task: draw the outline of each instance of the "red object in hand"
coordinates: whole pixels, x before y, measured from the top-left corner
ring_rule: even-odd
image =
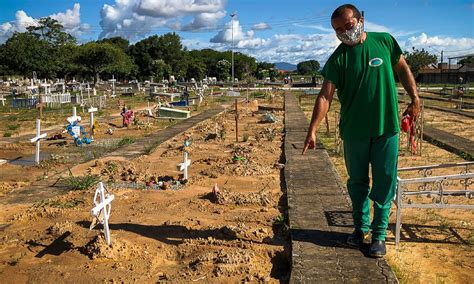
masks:
[[[412,150],[413,153],[416,153],[416,145],[414,137],[415,133],[415,128],[414,117],[410,116],[411,115],[407,115],[402,119],[401,124],[401,128],[403,132],[409,133],[409,138],[411,142]]]
[[[406,132],[407,134],[410,130],[410,126],[412,125],[413,121],[412,117],[409,114],[402,119],[401,125],[402,131]]]

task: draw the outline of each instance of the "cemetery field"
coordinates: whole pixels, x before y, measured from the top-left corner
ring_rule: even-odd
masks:
[[[397,249],[394,242],[394,230],[396,206],[393,204],[390,220],[390,230],[387,240],[387,259],[394,270],[401,283],[470,283],[474,274],[474,211],[454,209],[402,209],[402,222],[403,226],[401,241]],[[404,141],[400,149],[399,158],[399,168],[447,163],[466,162],[462,158],[456,155],[423,141],[422,156],[415,156],[406,150],[406,142]],[[472,140],[474,136],[472,131],[474,120],[457,115],[425,109],[425,124],[435,127],[456,135]],[[326,127],[324,122],[318,130],[319,137],[325,146],[343,181],[348,180],[343,157],[335,153],[334,129],[335,125],[335,110],[339,110],[339,102],[334,99],[328,116],[330,123],[330,134],[326,134]],[[461,197],[448,197],[448,203],[464,204],[474,205],[474,198]],[[301,102],[306,115],[310,119],[314,102],[312,98],[306,98]],[[441,169],[433,171],[433,175],[458,174],[460,169],[455,170]],[[413,201],[428,204],[432,203],[432,197],[413,197]],[[398,108],[405,109],[401,103]]]
[[[102,180],[110,193],[115,194],[109,219],[112,246],[107,246],[99,228],[89,230],[94,186],[84,190],[70,190],[65,194],[31,203],[0,204],[0,260],[0,276],[3,283],[32,282],[106,282],[156,282],[160,281],[213,283],[232,282],[265,282],[276,283],[287,278],[289,271],[289,242],[284,208],[286,198],[282,192],[281,177],[282,166],[281,155],[284,115],[282,111],[272,112],[276,122],[264,122],[264,113],[257,113],[257,104],[283,108],[282,97],[276,96],[271,99],[251,100],[250,104],[240,102],[238,106],[238,143],[236,139],[234,106],[223,99],[216,100],[227,104],[226,110],[217,116],[199,123],[184,133],[164,142],[151,152],[131,160],[119,157],[93,158],[89,161],[71,166],[71,172],[74,177],[85,177],[76,183],[85,183],[87,177]],[[184,183],[177,165],[182,162],[185,138],[191,144],[185,148],[189,155],[188,181]],[[40,166],[17,167],[17,172],[34,171],[41,172]],[[144,132],[129,130],[125,136],[135,139]],[[107,136],[97,136],[97,141],[106,140]],[[16,188],[3,194],[15,194]],[[29,183],[35,178],[31,175]]]
[[[44,108],[41,123],[41,133],[48,132],[46,139],[41,141],[40,155],[41,161],[39,166],[31,167],[34,163],[35,143],[31,143],[30,139],[35,136],[35,121],[38,114],[37,109],[14,109],[10,107],[4,107],[0,109],[0,120],[7,122],[0,125],[0,158],[10,161],[9,163],[2,165],[0,176],[2,183],[0,194],[4,194],[18,186],[22,187],[36,181],[52,178],[55,174],[60,173],[75,165],[104,155],[120,147],[135,143],[140,139],[178,122],[180,120],[164,119],[158,119],[147,116],[147,107],[153,108],[157,103],[148,103],[144,96],[109,99],[106,107],[98,110],[94,115],[95,124],[94,141],[88,145],[76,146],[73,137],[66,132],[67,120],[72,114],[72,105],[56,108]],[[123,126],[120,111],[123,104],[135,111],[135,122],[127,127]],[[77,106],[77,115],[82,117],[81,123],[88,138],[90,136],[90,115],[87,110]],[[216,104],[210,100],[200,107],[190,106],[192,116],[196,115]],[[20,170],[23,166],[27,166],[30,174],[26,175]]]

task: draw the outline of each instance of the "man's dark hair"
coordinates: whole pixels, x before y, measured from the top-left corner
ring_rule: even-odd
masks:
[[[361,17],[361,13],[360,12],[354,5],[350,4],[346,4],[339,6],[333,13],[330,20],[332,20],[339,17],[343,15],[347,8],[353,11],[354,16],[358,21]]]

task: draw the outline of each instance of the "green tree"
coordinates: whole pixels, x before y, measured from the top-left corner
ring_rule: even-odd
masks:
[[[131,46],[129,48],[128,54],[132,57],[138,69],[138,77],[142,79],[149,78],[150,76],[154,76],[154,64],[155,60],[163,60],[171,69],[171,74],[178,78],[186,76],[188,64],[187,59],[187,51],[181,43],[181,39],[176,33],[168,33],[161,36],[154,35],[142,40]]]
[[[9,73],[21,75],[25,77],[31,77],[33,71],[36,71],[39,78],[50,78],[54,76],[55,66],[54,67],[53,50],[47,41],[40,39],[30,33],[24,32],[26,33],[14,33],[13,36],[8,39],[2,47],[2,65],[7,66]]]
[[[65,78],[66,80],[71,76],[78,73],[80,69],[74,59],[78,51],[77,45],[70,43],[56,47],[55,49],[54,64],[56,69],[55,72],[56,76],[60,78]]]
[[[49,17],[44,17],[39,20],[37,25],[33,26],[30,26],[26,28],[28,32],[38,38],[46,41],[54,46],[73,43],[74,44],[76,43],[76,39],[71,35],[63,31],[63,26],[56,20]]]
[[[134,68],[133,63],[129,57],[119,48],[109,43],[104,43],[90,42],[79,47],[79,49],[74,61],[79,65],[82,66],[85,71],[92,76],[95,84],[96,84],[98,77],[102,74],[118,74],[124,76],[126,76],[130,74]]]
[[[243,80],[248,79],[254,74],[257,69],[257,65],[256,60],[254,57],[249,56],[239,52],[234,54],[234,65],[235,75],[239,80]]]
[[[469,64],[474,64],[474,56],[467,56],[467,57],[462,59],[458,61],[458,64],[464,65]]]
[[[320,63],[318,61],[314,60],[307,60],[309,61],[304,61],[297,64],[297,70],[298,74],[305,75],[316,75],[319,71],[320,67]]]
[[[189,64],[187,68],[186,78],[189,80],[193,78],[198,81],[203,79],[205,77],[206,73],[206,64],[199,58],[188,57],[190,58],[188,60]]]
[[[275,68],[271,68],[267,71],[269,71],[269,76],[271,81],[274,82],[276,78],[278,75],[278,70]]]
[[[167,80],[171,74],[171,67],[167,64],[161,59],[157,59],[159,60],[154,60],[152,64],[152,69],[151,73],[155,80],[159,82],[160,81],[166,78]]]
[[[167,33],[159,37],[157,49],[159,55],[157,59],[162,59],[171,66],[173,74],[177,77],[185,77],[188,64],[186,58],[187,53],[181,42],[181,38],[177,34],[173,32],[174,33]]]
[[[217,80],[222,81],[227,80],[230,76],[231,63],[225,59],[222,59],[217,62],[216,67],[217,76]]]
[[[121,51],[128,52],[130,44],[128,40],[118,36],[116,37],[107,38],[97,41],[97,43],[108,43],[115,46],[123,50]]]
[[[436,55],[431,54],[424,50],[425,49],[418,50],[413,47],[412,52],[404,51],[404,55],[409,66],[415,78],[417,78],[420,69],[429,65],[430,64],[435,64],[437,63],[437,59]]]
[[[258,62],[257,65],[255,72],[255,75],[257,79],[262,80],[265,78],[270,76],[270,69],[275,69],[275,64],[266,62]]]

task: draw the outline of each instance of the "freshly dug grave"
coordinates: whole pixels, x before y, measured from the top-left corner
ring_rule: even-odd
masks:
[[[92,199],[95,188],[82,191],[75,191],[30,205],[6,204],[1,205],[0,273],[3,283],[44,282],[95,282],[102,281],[125,282],[156,282],[163,281],[204,283],[277,281],[289,279],[289,242],[283,217],[285,208],[280,175],[283,166],[280,161],[283,125],[283,112],[273,113],[278,122],[263,123],[261,114],[249,105],[242,102],[239,106],[239,142],[235,142],[235,117],[232,108],[219,116],[199,124],[185,134],[192,144],[186,148],[192,161],[189,171],[189,179],[185,181],[176,166],[182,161],[184,135],[165,142],[152,153],[130,161],[106,158],[89,162],[72,168],[73,175],[98,175],[106,184],[109,192],[114,193],[110,223],[112,246],[106,245],[99,227],[90,231]],[[181,188],[159,188],[154,185],[166,178],[183,181]],[[145,188],[148,182],[148,190],[133,189],[137,184]],[[281,108],[281,99],[275,99],[275,104]],[[2,194],[8,194],[10,189],[5,187]]]

